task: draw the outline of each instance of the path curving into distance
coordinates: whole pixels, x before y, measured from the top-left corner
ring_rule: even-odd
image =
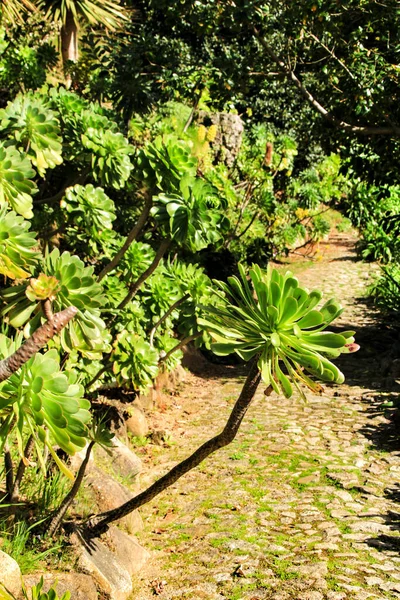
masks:
[[[333,295],[347,307],[337,326],[357,330],[356,340],[362,347],[358,354],[344,356],[339,362],[347,378],[343,386],[327,386],[322,397],[308,393],[307,404],[297,398],[288,400],[274,395],[266,399],[261,386],[235,442],[209,459],[141,510],[146,529],[140,534],[140,542],[152,552],[152,558],[135,582],[134,600],[166,599],[247,600],[360,600],[400,597],[400,422],[396,423],[394,410],[385,405],[399,395],[400,385],[390,373],[391,357],[398,356],[399,332],[380,322],[378,313],[364,302],[363,296],[377,267],[356,261],[353,237],[341,234],[331,239],[322,260],[292,265],[303,286],[323,289],[325,299]],[[150,475],[142,480],[145,486],[220,430],[241,387],[243,376],[239,368],[210,366],[197,375],[189,375],[175,397],[170,397],[166,411],[153,414],[154,426],[169,430],[170,439],[164,447],[150,444],[138,449]]]

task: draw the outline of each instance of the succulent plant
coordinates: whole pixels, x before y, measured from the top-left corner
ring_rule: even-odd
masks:
[[[118,311],[118,320],[115,324],[115,328],[117,332],[125,331],[143,336],[145,336],[145,330],[149,323],[148,318],[144,309],[142,302],[133,299],[122,311]]]
[[[35,178],[35,173],[28,158],[22,154],[14,147],[0,141],[0,203],[3,204],[6,202],[19,214],[26,218],[33,218],[32,205],[32,195],[36,193],[37,189],[35,184],[31,179]]]
[[[198,322],[198,318],[203,315],[203,305],[209,303],[213,294],[213,289],[210,278],[204,272],[202,268],[194,264],[186,264],[180,261],[176,261],[166,266],[166,274],[171,277],[180,289],[182,296],[188,294],[189,298],[185,301],[179,309],[180,313],[178,320],[178,331],[185,337],[195,334],[199,331]],[[213,301],[218,300],[214,294]]]
[[[264,383],[289,398],[293,392],[292,383],[302,393],[298,383],[302,383],[317,392],[320,388],[305,372],[322,381],[340,383],[344,382],[344,375],[329,359],[359,349],[354,342],[354,331],[345,331],[341,335],[323,330],[342,313],[343,309],[335,300],[329,300],[320,308],[316,308],[322,297],[322,293],[318,291],[309,292],[299,286],[298,280],[289,272],[283,275],[273,268],[264,273],[256,264],[250,270],[251,288],[246,276],[243,266],[239,265],[240,279],[231,276],[226,283],[215,281],[219,289],[218,295],[223,306],[205,306],[206,318],[199,318],[199,323],[210,333],[214,341],[211,348],[216,354],[225,355],[235,352],[246,361],[258,355],[258,364]],[[287,373],[281,369],[282,362]]]
[[[167,193],[178,191],[181,179],[186,176],[195,177],[197,168],[197,159],[193,156],[190,145],[186,141],[180,140],[175,135],[167,135],[158,137],[141,152],[138,157],[138,163],[140,178],[144,180],[150,188],[156,187],[160,190]]]
[[[154,198],[154,205],[151,212],[157,223],[165,230],[167,234],[179,244],[188,246],[191,251],[196,252],[219,240],[228,223],[220,207],[220,200],[216,188],[199,178],[185,177],[180,182],[181,194],[160,194]]]
[[[180,261],[174,261],[174,262],[166,265],[166,274],[172,278],[183,294],[189,293],[193,300],[197,302],[204,301],[204,296],[209,296],[209,290],[211,283],[211,281],[208,276],[204,273],[204,269],[195,264],[187,263]]]
[[[102,283],[104,291],[105,299],[105,304],[107,308],[117,308],[117,307],[125,297],[127,293],[127,287],[123,280],[119,277],[115,275],[108,275]]]
[[[154,320],[158,320],[180,296],[179,289],[175,281],[165,275],[162,269],[158,269],[148,280],[141,299],[144,306]]]
[[[135,241],[133,241],[122,258],[120,266],[125,278],[129,280],[137,278],[140,274],[148,268],[154,259],[155,253],[151,246],[146,243]]]
[[[62,331],[60,335],[61,344],[66,353],[76,349],[88,358],[96,359],[104,352],[109,350],[109,335],[100,314],[104,301],[102,286],[94,280],[92,267],[85,267],[84,263],[76,256],[72,256],[67,251],[60,254],[59,249],[55,249],[44,258],[42,268],[44,275],[55,279],[59,284],[59,288],[53,302],[54,311],[59,311],[70,306],[75,306],[78,310],[78,314]],[[28,324],[25,332],[29,333],[40,324],[43,315],[41,307],[37,305],[37,299],[32,292],[32,287],[27,283],[20,286],[16,286],[3,290],[1,294],[5,303],[2,314],[7,316],[9,323],[16,328],[25,324],[36,309],[36,317]]]
[[[43,354],[39,353],[35,355],[8,379],[0,384],[0,417],[3,427],[8,429],[9,434],[15,425],[19,454],[23,455],[22,437],[27,428],[34,437],[40,463],[45,470],[40,444],[47,445],[58,465],[66,474],[71,475],[51,447],[56,444],[69,454],[73,454],[85,446],[88,435],[87,425],[91,419],[89,401],[85,400],[83,387],[76,382],[76,372],[70,370],[67,374],[60,371],[59,357],[57,349],[51,349]],[[0,353],[2,358],[9,357],[20,345],[23,337],[19,334],[15,340],[11,340],[0,333]],[[0,438],[5,442],[6,436],[1,435]]]
[[[42,272],[37,279],[31,278],[25,292],[29,300],[33,302],[38,301],[49,299],[51,301],[55,300],[58,292],[60,291],[61,287],[60,283],[55,277],[46,275]]]
[[[47,105],[43,98],[38,95],[29,94],[17,96],[13,102],[9,102],[5,109],[0,110],[0,127],[9,137],[14,138],[19,150],[27,153],[32,162],[42,177],[48,168],[52,168],[62,163],[62,140],[60,136],[60,126],[55,114]]]
[[[100,187],[95,188],[91,183],[85,186],[76,185],[67,189],[64,198],[59,205],[70,215],[73,226],[81,229],[88,235],[97,239],[101,238],[104,229],[112,230],[112,222],[116,219],[114,202],[105,194],[104,190]]]
[[[87,127],[81,137],[82,143],[85,148],[91,152],[91,165],[93,172],[93,176],[96,181],[100,181],[102,185],[112,187],[119,189],[123,188],[131,173],[133,166],[130,157],[134,150],[125,137],[119,132],[115,132],[109,127],[105,128],[91,127]]]
[[[161,335],[156,335],[154,341],[154,345],[161,357],[165,356],[180,342],[176,338],[171,335],[171,332],[166,332]],[[163,363],[167,371],[172,371],[177,368],[181,361],[183,356],[182,350],[178,350],[172,353]]]
[[[114,350],[111,359],[113,362],[113,372],[116,376],[117,382],[123,386],[132,386],[136,391],[144,392],[153,382],[158,372],[158,353],[143,338],[136,334],[123,331],[118,335],[114,345]]]
[[[30,223],[19,216],[13,211],[8,211],[7,206],[4,205],[0,207],[0,273],[12,279],[23,279],[29,277],[32,269],[37,264],[40,254],[34,249],[37,245],[37,241],[35,237],[35,233],[29,231]]]
[[[51,105],[60,115],[63,122],[75,121],[76,117],[80,115],[84,110],[88,108],[88,102],[74,92],[69,91],[62,87],[57,88],[51,88],[50,93],[50,101]]]

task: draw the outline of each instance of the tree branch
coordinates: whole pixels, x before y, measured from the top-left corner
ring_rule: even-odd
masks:
[[[166,252],[171,244],[171,240],[166,239],[161,242],[160,246],[152,263],[133,284],[130,285],[128,293],[118,306],[118,310],[122,310],[133,298],[142,285],[146,280],[155,270]]]
[[[279,57],[272,49],[257,29],[253,26],[253,31],[259,42],[264,49],[273,61],[285,71],[288,79],[294,84],[306,100],[328,121],[339,128],[350,133],[364,135],[391,135],[396,137],[400,137],[400,127],[393,126],[389,127],[379,126],[363,126],[353,125],[342,120],[334,116],[317,101],[314,97],[304,86],[295,74]]]
[[[107,362],[97,373],[90,381],[86,386],[86,389],[89,390],[96,381],[107,371],[113,366],[113,362]],[[108,355],[108,359],[109,357],[111,355]]]
[[[168,318],[171,313],[188,299],[190,298],[190,294],[187,293],[170,306],[170,307],[166,312],[156,323],[153,327],[150,332],[149,342],[152,347],[155,333],[158,327]]]
[[[6,485],[6,496],[5,498],[7,502],[12,502],[13,496],[14,483],[13,472],[13,463],[11,453],[7,441],[4,446],[4,462]]]
[[[232,442],[251,403],[257,390],[261,377],[257,364],[258,356],[250,362],[249,372],[239,397],[222,432],[204,443],[190,456],[179,463],[147,489],[119,507],[91,518],[86,522],[84,532],[90,537],[96,537],[106,531],[109,523],[122,518],[141,506],[150,501],[164,490],[172,485],[185,474],[197,466],[212,453]]]
[[[198,333],[190,335],[183,339],[175,346],[170,350],[168,351],[166,355],[161,358],[160,357],[159,364],[160,364],[164,363],[170,356],[178,350],[182,348],[192,341],[202,336],[202,332],[198,332]]]
[[[64,516],[77,494],[82,483],[88,463],[90,458],[91,452],[95,442],[91,441],[87,448],[85,457],[81,464],[73,485],[70,491],[65,497],[56,511],[47,530],[47,534],[51,537],[56,533],[62,522]]]
[[[111,271],[118,265],[121,259],[132,243],[135,240],[142,229],[149,215],[152,204],[152,193],[148,190],[145,197],[145,204],[143,210],[134,226],[129,233],[123,245],[113,258],[102,270],[98,276],[98,280],[99,282]]]
[[[51,339],[60,332],[77,313],[78,311],[73,305],[54,315],[51,321],[48,321],[38,328],[24,344],[9,357],[0,361],[0,382],[6,380],[46,344]]]
[[[14,482],[12,493],[11,502],[19,495],[19,488],[22,480],[25,473],[26,467],[28,463],[28,460],[32,452],[34,445],[34,439],[33,435],[30,435],[26,444],[24,451],[24,457],[20,461],[17,470]]]
[[[322,46],[321,47],[325,49],[332,58],[337,61],[340,65],[348,74],[354,81],[356,79],[348,68],[336,55],[333,50],[331,50],[316,36],[311,32],[306,32],[308,36],[309,36]]]
[[[229,244],[227,247],[228,248],[230,244],[233,240],[237,240],[241,238],[250,228],[254,222],[258,217],[260,213],[261,212],[257,211],[253,214],[253,216],[251,220],[244,230],[243,230],[238,234],[234,237],[230,239]]]
[[[82,184],[85,182],[86,178],[89,173],[90,169],[86,167],[79,175],[71,179],[64,184],[60,191],[51,197],[35,199],[33,200],[33,204],[51,204],[58,201],[62,199],[65,194],[66,189],[73,186],[77,184]]]

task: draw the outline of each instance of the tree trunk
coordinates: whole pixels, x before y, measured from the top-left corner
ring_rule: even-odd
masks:
[[[74,63],[78,62],[78,26],[71,10],[67,10],[65,22],[61,29],[61,49],[64,72],[66,72],[68,60]],[[70,74],[66,74],[66,83],[68,88],[71,86],[72,78]]]
[[[19,348],[10,356],[0,361],[0,382],[6,380],[22,366],[26,362],[43,347],[47,344],[49,340],[59,333],[78,312],[74,305],[69,307],[55,314],[51,321],[47,321],[34,332],[31,337],[26,340],[23,345]]]

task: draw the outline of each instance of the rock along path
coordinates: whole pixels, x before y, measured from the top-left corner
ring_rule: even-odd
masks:
[[[229,446],[213,456],[142,510],[146,525],[139,541],[152,552],[153,557],[135,583],[134,600],[162,599],[251,600],[327,600],[389,598],[400,598],[400,433],[392,423],[393,410],[384,407],[400,386],[384,372],[384,359],[397,343],[396,333],[379,323],[377,313],[359,300],[376,268],[355,260],[354,240],[347,236],[337,236],[331,243],[327,256],[319,262],[301,264],[293,267],[303,286],[323,289],[325,298],[335,296],[346,308],[337,326],[357,330],[357,340],[363,347],[358,354],[344,356],[340,364],[347,377],[343,386],[327,386],[322,397],[309,393],[307,404],[298,398],[287,400],[276,395],[266,398],[260,388],[236,440]],[[147,445],[140,449],[153,480],[221,429],[241,388],[244,374],[236,367],[210,367],[199,376],[190,375],[161,417],[171,432],[171,440],[165,446]],[[154,414],[155,427],[161,414]]]

